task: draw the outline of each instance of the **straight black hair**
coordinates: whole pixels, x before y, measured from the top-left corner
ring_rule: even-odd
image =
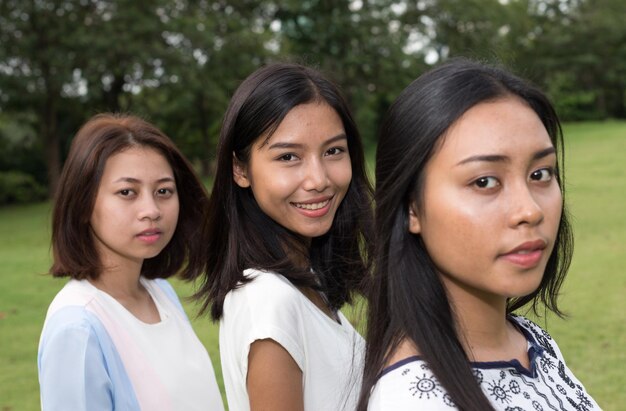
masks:
[[[511,97],[522,99],[541,119],[557,152],[559,164],[563,162],[563,147],[561,126],[553,106],[540,90],[503,69],[463,59],[454,59],[420,76],[403,91],[389,109],[381,127],[376,157],[375,224],[377,239],[373,260],[373,270],[368,288],[367,346],[362,390],[358,410],[365,411],[371,391],[387,361],[403,339],[408,338],[416,344],[422,357],[445,388],[458,409],[482,411],[493,409],[476,380],[455,328],[455,316],[440,278],[420,236],[409,233],[409,206],[414,203],[419,210],[423,203],[424,168],[443,140],[447,131],[467,110],[480,103]],[[540,304],[561,316],[557,303],[557,297],[571,260],[573,239],[564,201],[563,210],[555,244],[539,288],[529,295],[508,300],[507,307],[509,313],[528,304],[536,313]],[[557,167],[556,177],[563,194],[563,167]]]
[[[232,98],[224,118],[217,151],[217,169],[204,230],[205,235],[207,272],[202,278],[196,297],[202,300],[201,313],[206,312],[211,305],[211,317],[216,321],[222,316],[224,299],[228,292],[247,280],[243,274],[244,269],[253,268],[273,271],[283,275],[295,285],[325,291],[330,307],[336,309],[351,301],[351,292],[359,290],[367,269],[366,250],[370,241],[372,220],[372,189],[366,174],[362,142],[348,106],[338,87],[316,70],[296,64],[276,63],[258,69],[242,82]],[[286,115],[296,106],[312,102],[324,103],[333,108],[341,119],[346,133],[352,169],[352,179],[347,192],[336,213],[331,229],[325,235],[312,239],[310,246],[295,234],[274,221],[260,209],[250,188],[239,187],[233,180],[233,167],[234,157],[244,165],[248,163],[253,145],[259,139],[269,139]],[[297,264],[295,260],[311,262],[307,267]]]

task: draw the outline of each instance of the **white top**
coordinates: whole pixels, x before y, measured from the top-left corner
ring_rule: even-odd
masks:
[[[565,364],[563,357],[556,343],[547,332],[526,318],[511,315],[510,319],[526,337],[531,368],[527,370],[517,360],[490,362],[472,362],[474,373],[485,395],[496,410],[509,411],[563,411],[567,410],[592,411],[601,409]],[[401,361],[385,369],[374,388],[368,404],[368,411],[451,411],[457,409],[450,397],[424,361],[416,356]]]
[[[70,280],[54,299],[49,308],[40,340],[38,360],[42,409],[79,411],[122,410],[136,411],[224,410],[209,355],[194,332],[173,289],[165,280],[147,280],[142,278],[141,282],[153,299],[160,315],[160,323],[148,324],[140,321],[116,300],[87,281]]]
[[[228,293],[224,303],[224,313],[220,323],[220,355],[229,409],[236,411],[246,411],[250,409],[246,385],[249,348],[255,340],[272,339],[286,349],[303,372],[304,410],[309,411],[331,411],[352,410],[356,407],[361,381],[364,341],[340,311],[338,315],[341,323],[334,321],[325,314],[284,277],[278,274],[249,269],[243,274],[253,280]]]

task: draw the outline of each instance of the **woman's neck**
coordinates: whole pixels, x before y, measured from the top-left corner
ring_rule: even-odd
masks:
[[[124,270],[117,267],[105,269],[98,278],[90,281],[95,287],[105,292],[116,300],[130,312],[134,316],[141,321],[148,324],[154,324],[160,322],[161,318],[158,309],[149,292],[140,282],[140,269],[132,270]]]
[[[104,268],[97,279],[89,280],[93,285],[117,299],[122,298],[139,298],[146,292],[140,282],[141,270],[141,264],[132,263],[122,264],[116,264],[106,261],[102,261]]]
[[[301,238],[302,242],[294,239],[290,239],[290,241],[283,241],[283,249],[288,259],[292,262],[294,266],[299,268],[304,269],[310,268],[311,264],[310,257],[310,239]]]
[[[507,301],[505,297],[489,295],[478,291],[460,287],[444,281],[456,323],[456,329],[459,340],[465,350],[470,361],[482,362],[505,361],[516,359],[527,368],[529,364],[527,353],[527,342],[525,336],[507,320]]]

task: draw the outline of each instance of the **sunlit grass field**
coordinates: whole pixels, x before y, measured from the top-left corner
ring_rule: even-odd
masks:
[[[564,321],[552,316],[538,320],[556,339],[570,367],[592,395],[605,410],[621,410],[626,402],[626,373],[624,369],[626,362],[626,269],[626,126],[626,122],[566,124],[566,164],[568,199],[576,233],[575,258],[563,291],[561,307],[570,317]],[[27,411],[39,409],[39,398],[36,361],[39,335],[48,304],[65,281],[44,275],[50,263],[49,249],[50,205],[46,203],[28,206],[0,208],[0,411]],[[195,319],[196,306],[188,302],[185,306],[196,331],[210,353],[223,392],[216,325],[204,318]],[[181,297],[190,295],[192,288],[178,281],[172,281]]]

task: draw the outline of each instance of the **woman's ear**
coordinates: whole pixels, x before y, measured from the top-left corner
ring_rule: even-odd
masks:
[[[421,227],[415,202],[411,202],[409,206],[409,231],[414,234],[419,234],[421,231]]]
[[[241,161],[237,159],[236,155],[233,152],[233,178],[237,185],[243,188],[250,187],[250,182],[247,175],[247,170],[245,165]]]

